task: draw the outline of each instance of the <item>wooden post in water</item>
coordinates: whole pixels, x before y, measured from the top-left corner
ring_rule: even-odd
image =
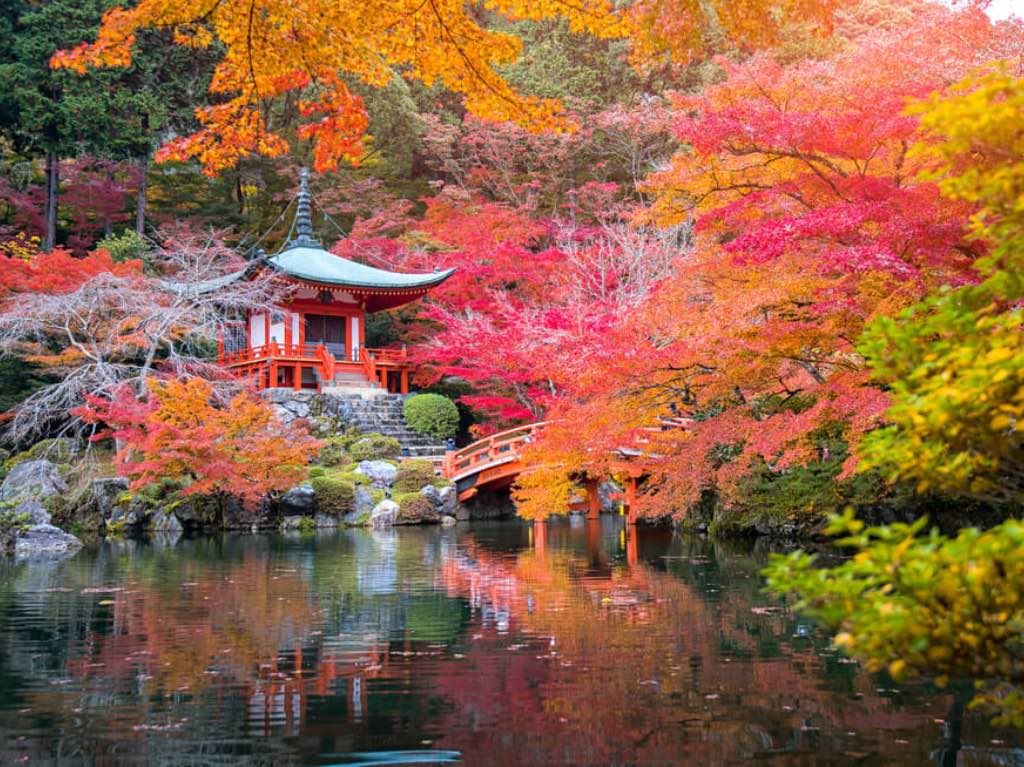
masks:
[[[587,507],[587,518],[591,520],[596,520],[600,518],[601,504],[598,490],[599,484],[598,480],[591,478],[586,479]]]
[[[627,525],[632,526],[636,525],[637,521],[636,506],[636,501],[637,477],[627,477],[625,484],[625,498],[624,502],[626,514],[626,519]]]
[[[541,554],[546,551],[547,543],[547,524],[546,520],[535,520],[531,529],[533,540],[534,548],[537,553]]]

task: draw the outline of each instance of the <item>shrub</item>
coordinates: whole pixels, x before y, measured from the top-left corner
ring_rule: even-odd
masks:
[[[417,492],[410,492],[396,495],[392,498],[399,506],[398,521],[404,523],[418,523],[426,521],[435,521],[437,517],[433,504]]]
[[[355,429],[351,429],[343,434],[331,436],[325,439],[319,455],[318,461],[319,465],[332,467],[349,463],[352,459],[349,454],[349,450],[353,444],[363,438],[362,433]]]
[[[98,242],[96,247],[108,251],[113,261],[120,263],[137,259],[141,260],[145,259],[149,249],[147,242],[133,230],[125,230],[121,235],[109,235]]]
[[[361,438],[350,446],[349,452],[354,462],[398,457],[401,452],[401,445],[397,439],[377,434],[371,434]]]
[[[455,404],[447,398],[438,394],[425,393],[416,395],[406,400],[403,412],[406,421],[410,428],[420,434],[439,439],[446,439],[454,436],[458,430],[459,422],[459,413]]]
[[[434,466],[430,461],[420,459],[403,461],[399,465],[394,487],[394,493],[418,493],[421,488],[432,483],[435,478]]]
[[[322,477],[326,475],[326,469],[321,466],[314,466],[309,469],[309,477],[311,478]]]
[[[0,502],[0,553],[13,553],[16,538],[28,529],[28,514],[16,512],[16,503],[8,502]]]
[[[367,485],[371,484],[371,479],[365,475],[354,471],[344,471],[346,472],[335,473],[331,474],[334,478],[348,482],[355,486],[362,485]]]
[[[318,509],[323,513],[339,517],[353,510],[354,506],[354,486],[349,482],[329,476],[313,477],[310,483],[314,490]]]

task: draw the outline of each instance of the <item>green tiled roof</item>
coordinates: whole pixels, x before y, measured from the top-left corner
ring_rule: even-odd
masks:
[[[396,273],[355,262],[333,254],[313,244],[308,245],[295,241],[291,246],[268,259],[269,263],[280,272],[295,279],[321,284],[359,288],[406,289],[427,288],[440,284],[454,273],[454,269],[429,273]]]

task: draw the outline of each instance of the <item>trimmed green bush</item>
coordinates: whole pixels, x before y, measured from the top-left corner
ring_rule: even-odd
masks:
[[[353,510],[355,497],[353,484],[343,480],[327,476],[313,477],[310,482],[315,494],[317,507],[321,512],[332,516],[339,517]]]
[[[326,475],[326,469],[321,466],[315,466],[309,469],[308,474],[310,478],[322,477]]]
[[[398,471],[393,490],[397,493],[418,493],[425,485],[430,485],[435,478],[434,466],[430,461],[419,459],[402,461],[398,467]]]
[[[443,440],[453,437],[457,432],[460,418],[458,410],[454,402],[439,394],[425,393],[412,396],[406,400],[403,411],[404,417],[410,428],[420,434]]]
[[[405,523],[418,523],[426,521],[435,521],[437,517],[433,504],[417,492],[410,492],[394,495],[392,500],[399,505],[398,521]]]
[[[350,446],[349,453],[353,461],[357,462],[371,460],[378,460],[397,457],[401,452],[401,445],[397,439],[377,434],[371,434],[361,438]]]

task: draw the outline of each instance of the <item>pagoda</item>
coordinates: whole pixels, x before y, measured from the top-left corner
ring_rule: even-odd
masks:
[[[396,308],[419,299],[450,277],[454,269],[423,274],[392,272],[352,261],[327,251],[313,235],[308,172],[302,168],[293,235],[275,255],[263,259],[264,267],[274,270],[293,287],[288,296],[275,311],[253,313],[231,327],[219,343],[218,362],[239,376],[251,379],[258,388],[322,389],[326,387],[377,388],[395,393],[407,394],[411,369],[407,349],[374,349],[365,347],[366,314]]]

